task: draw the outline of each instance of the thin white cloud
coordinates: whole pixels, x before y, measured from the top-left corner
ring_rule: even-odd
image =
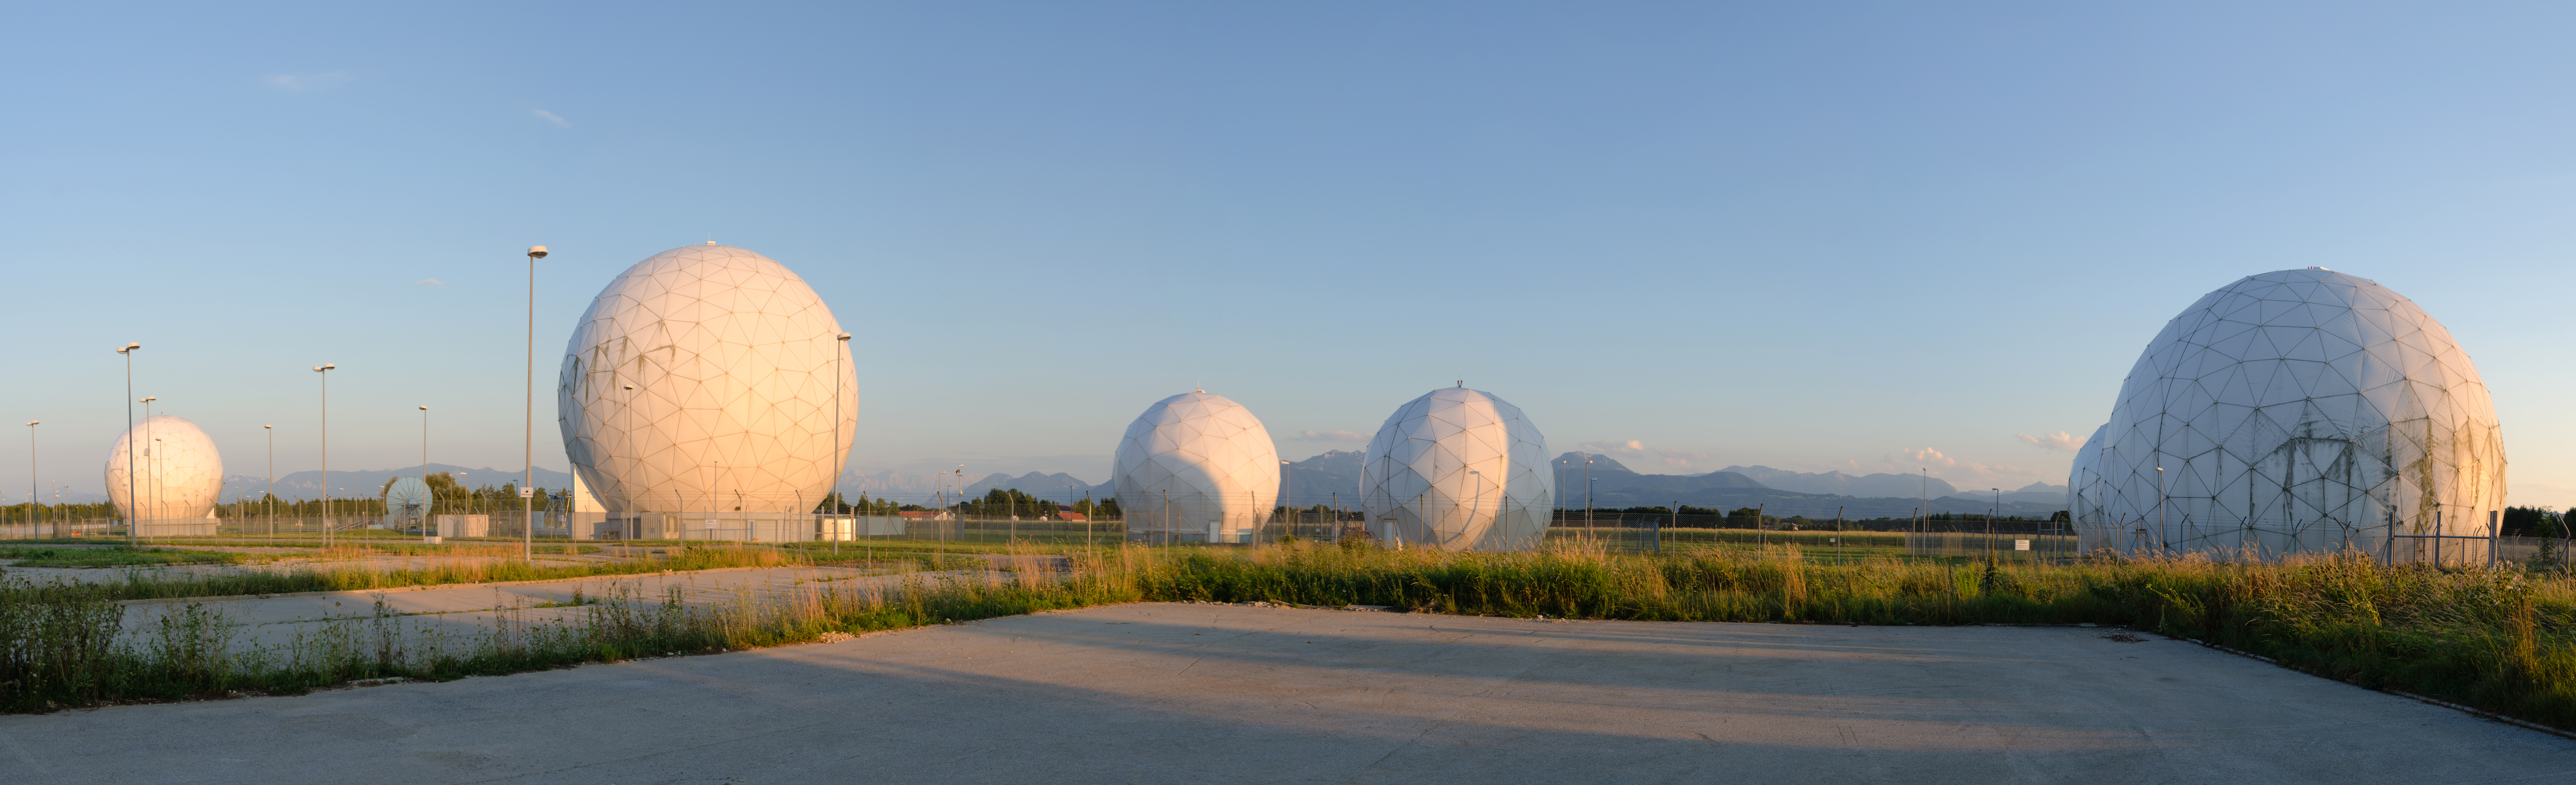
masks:
[[[2043,449],[2062,452],[2077,452],[2084,441],[2063,430],[2054,434],[2042,434],[2037,436],[2016,433],[2016,438],[2024,442]]]
[[[441,287],[445,286],[447,282],[433,277],[434,278],[425,278],[412,282],[412,284],[418,286]]]
[[[1976,488],[1997,487],[2009,490],[2027,485],[2033,482],[2063,483],[2063,470],[2053,479],[2047,471],[2006,464],[1986,464],[1950,456],[1935,448],[1900,449],[1897,454],[1882,457],[1876,470],[1889,473],[1912,474],[1927,469],[1932,477],[1945,480],[1960,488]]]
[[[1309,441],[1342,442],[1365,442],[1372,438],[1373,434],[1362,433],[1348,430],[1330,430],[1326,431],[1306,430],[1301,432],[1298,438]]]
[[[532,110],[532,114],[537,117],[545,120],[559,127],[570,127],[571,124],[565,119],[548,111],[540,109]]]
[[[279,89],[296,92],[336,86],[352,80],[350,76],[337,72],[313,74],[277,74],[268,76],[265,80],[270,85]]]

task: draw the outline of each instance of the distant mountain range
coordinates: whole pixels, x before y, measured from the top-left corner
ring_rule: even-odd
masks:
[[[1772,488],[1805,493],[1868,497],[1947,497],[1976,498],[1983,494],[1977,490],[1956,488],[1945,480],[1912,475],[1877,473],[1864,476],[1852,476],[1838,471],[1823,473],[1802,473],[1759,466],[1731,466],[1719,471],[1741,474]],[[2019,501],[2046,504],[2064,502],[2067,486],[2037,482],[2000,495],[2003,501]]]
[[[1640,475],[1609,457],[1569,451],[1554,460],[1559,506],[1570,510],[1584,507],[1584,461],[1590,458],[1591,502],[1596,508],[1684,505],[1717,508],[1766,506],[1785,513],[1830,516],[1838,508],[1855,518],[1907,517],[1923,507],[1924,477],[1895,474],[1850,475],[1838,472],[1803,473],[1758,466],[1732,466],[1720,471],[1687,475]],[[1335,450],[1288,464],[1282,504],[1303,507],[1318,504],[1356,505],[1363,455],[1358,451]],[[2036,483],[1996,497],[1959,489],[1942,479],[1929,480],[1930,512],[1981,513],[1998,508],[2006,515],[2045,516],[2064,508],[2065,486]],[[1113,496],[1110,483],[1089,484],[1068,474],[1033,472],[1016,477],[995,472],[967,485],[968,496],[980,496],[995,488],[1014,489],[1045,499],[1072,501],[1085,497],[1104,500]]]
[[[1719,471],[1685,475],[1639,474],[1607,456],[1568,451],[1553,460],[1559,508],[1578,509],[1585,507],[1585,460],[1590,460],[1591,506],[1607,509],[1680,504],[1713,508],[1766,506],[1791,514],[1831,516],[1838,507],[1853,518],[1909,517],[1923,506],[1924,479],[1918,475],[1884,474],[1804,473],[1759,466],[1731,466]],[[1288,464],[1283,504],[1304,507],[1316,504],[1356,505],[1362,468],[1362,453],[1336,449]],[[2036,482],[1994,498],[1994,494],[1960,489],[1941,479],[1929,480],[1931,512],[1982,513],[1997,507],[2006,515],[2045,516],[2064,508],[2066,486]],[[976,498],[994,489],[1016,489],[1038,498],[1066,502],[1113,497],[1110,482],[1091,484],[1069,474],[1031,472],[1018,476],[993,473],[966,483],[965,495]],[[927,504],[941,490],[954,498],[958,478],[952,474],[889,471],[845,477],[844,492]],[[337,494],[373,496],[390,478],[420,474],[418,466],[388,469],[330,472],[330,484]],[[462,473],[464,482],[477,487],[517,482],[519,471],[431,464],[432,472]],[[322,486],[320,472],[304,471],[278,477],[277,493],[284,498],[315,498]],[[267,487],[265,477],[228,475],[223,500],[256,499]],[[540,468],[535,473],[538,487],[563,488],[572,482],[568,473]]]
[[[1636,473],[1610,457],[1569,451],[1554,461],[1560,508],[1579,509],[1586,506],[1585,463],[1590,460],[1590,505],[1596,508],[1684,505],[1722,509],[1759,506],[1786,513],[1823,517],[1838,511],[1855,518],[1908,517],[1925,507],[1923,477],[1880,473],[1857,477],[1838,472],[1801,473],[1762,467],[1733,466],[1721,471],[1690,475],[1649,475]],[[1984,513],[1994,509],[2005,515],[2046,516],[2064,508],[2065,488],[2038,482],[1997,498],[1963,492],[1942,480],[1930,480],[1930,512]]]

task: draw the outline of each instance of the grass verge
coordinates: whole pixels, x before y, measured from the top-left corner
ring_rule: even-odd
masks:
[[[2374,688],[2398,688],[2560,728],[2576,728],[2576,583],[2503,570],[2445,571],[2381,567],[2359,556],[2270,564],[2101,560],[2069,565],[1944,564],[1884,559],[1825,565],[1787,547],[1758,553],[1718,550],[1663,556],[1624,555],[1564,546],[1527,554],[1484,554],[1302,544],[1255,549],[1123,548],[1070,555],[1070,574],[1042,569],[1057,558],[1025,552],[1020,569],[956,578],[917,577],[883,590],[819,581],[800,592],[742,597],[730,605],[698,607],[621,595],[590,604],[581,621],[499,626],[477,640],[423,644],[387,619],[351,621],[355,628],[275,651],[230,647],[212,610],[190,605],[129,646],[113,603],[97,588],[0,583],[0,710],[26,711],[103,702],[298,690],[356,679],[398,676],[439,679],[671,653],[719,651],[808,641],[824,636],[1141,600],[1262,601],[1320,606],[1377,605],[1448,614],[1680,621],[1799,622],[1882,624],[2091,623],[2130,626],[2269,656],[2293,668]]]

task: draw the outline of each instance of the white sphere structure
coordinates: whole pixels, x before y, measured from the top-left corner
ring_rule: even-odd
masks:
[[[1131,538],[1154,542],[1253,542],[1272,513],[1280,483],[1279,461],[1275,445],[1263,424],[1242,405],[1219,395],[1200,390],[1164,398],[1148,407],[1125,431],[1114,454],[1112,486]]]
[[[2070,477],[2090,487],[2069,489],[2084,549],[2136,554],[2204,554],[2225,559],[2265,559],[2290,554],[2361,550],[2391,561],[2485,562],[2489,515],[2504,508],[2505,460],[2500,428],[2485,387],[2469,357],[2440,324],[2411,301],[2374,282],[2319,267],[2255,274],[2206,295],[2168,323],[2143,352],[2124,383],[2099,443],[2087,446],[2096,478]],[[2480,541],[2424,537],[2433,534],[2479,537]]]
[[[2076,453],[2069,473],[2067,510],[2073,515],[2077,511],[2099,506],[2098,493],[2103,486],[2098,462],[2100,448],[2110,428],[2106,424],[2098,427]]]
[[[211,438],[194,423],[174,415],[155,415],[140,422],[113,441],[105,467],[105,482],[112,505],[137,526],[140,536],[207,535],[214,534],[214,510],[220,495],[223,472],[220,454]]]
[[[608,283],[582,317],[568,342],[559,377],[559,425],[569,460],[602,509],[601,536],[701,539],[803,540],[817,537],[812,512],[830,492],[854,429],[859,393],[841,328],[824,302],[804,281],[776,262],[748,250],[713,244],[672,249],[642,260]]]
[[[1385,541],[1454,550],[1529,551],[1542,544],[1553,514],[1553,473],[1544,437],[1518,408],[1488,393],[1461,387],[1435,390],[1402,405],[1377,431],[1364,454],[1360,496],[1371,534]]]

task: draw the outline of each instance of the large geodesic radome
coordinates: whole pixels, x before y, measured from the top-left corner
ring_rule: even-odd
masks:
[[[214,510],[220,495],[223,473],[221,456],[210,436],[192,422],[174,415],[156,415],[143,420],[113,440],[105,467],[105,481],[111,503],[145,535],[214,534]]]
[[[2319,267],[2253,275],[2206,295],[2168,323],[2145,350],[2125,381],[2092,461],[2098,475],[2089,491],[2070,488],[2085,549],[2257,559],[2352,549],[2395,561],[2485,561],[2484,542],[2422,535],[2486,536],[2489,513],[2503,509],[2506,467],[2501,432],[2486,389],[2469,357],[2440,324],[2411,301],[2374,282]]]
[[[2098,505],[2098,498],[2101,485],[2098,458],[2100,448],[2110,428],[2106,424],[2098,427],[2076,453],[2069,473],[2067,510],[2075,511]]]
[[[559,424],[570,461],[602,508],[601,536],[712,539],[812,539],[812,512],[830,492],[855,424],[859,393],[840,327],[823,300],[800,278],[775,261],[743,249],[710,244],[672,249],[643,260],[616,277],[599,293],[569,339],[559,375]]]
[[[1364,455],[1360,497],[1371,534],[1383,540],[1455,550],[1509,551],[1534,549],[1542,543],[1553,514],[1553,473],[1544,437],[1518,408],[1487,392],[1459,387],[1434,390],[1401,406],[1377,431]]]
[[[1112,485],[1131,538],[1153,541],[1210,542],[1251,542],[1272,512],[1281,478],[1275,445],[1262,423],[1238,402],[1201,390],[1167,397],[1149,406],[1125,431],[1114,454]]]

